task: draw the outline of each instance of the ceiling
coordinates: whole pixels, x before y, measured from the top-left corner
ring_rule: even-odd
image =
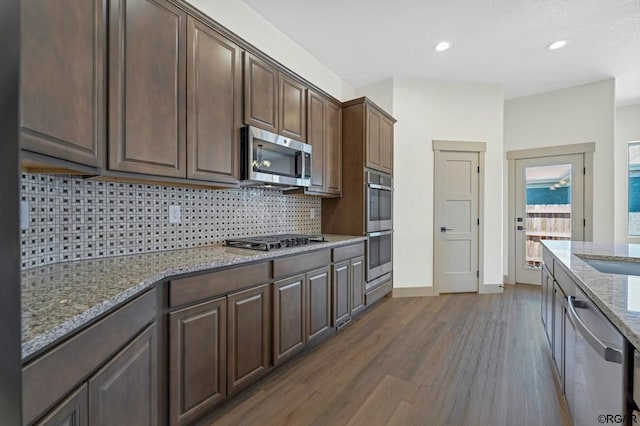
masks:
[[[353,86],[357,88],[391,77],[404,77],[499,84],[505,89],[505,98],[513,98],[616,77],[616,101],[619,105],[640,103],[640,0],[355,0],[243,0],[250,6]],[[432,47],[441,40],[449,40],[453,46],[448,52],[436,53]],[[553,51],[546,49],[547,44],[560,39],[570,40],[566,47]]]

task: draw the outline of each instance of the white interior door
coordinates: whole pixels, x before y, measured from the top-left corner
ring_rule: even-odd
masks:
[[[584,154],[578,154],[515,160],[515,243],[516,259],[515,278],[517,283],[540,284],[541,276],[542,249],[540,241],[545,239],[558,240],[584,240]]]
[[[434,217],[434,238],[435,242],[434,259],[434,274],[436,281],[436,288],[439,293],[464,292],[478,292],[478,266],[479,206],[478,202],[479,192],[479,154],[474,152],[459,152],[437,151],[435,160]]]

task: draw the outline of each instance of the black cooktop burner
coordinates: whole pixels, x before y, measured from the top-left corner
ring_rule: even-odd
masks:
[[[225,242],[226,246],[249,249],[267,251],[274,249],[304,245],[316,242],[322,242],[326,241],[323,235],[319,235],[281,234],[283,235],[261,236],[247,238],[233,239],[227,239]]]

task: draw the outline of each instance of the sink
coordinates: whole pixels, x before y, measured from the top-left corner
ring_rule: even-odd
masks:
[[[640,276],[640,262],[636,261],[616,260],[607,260],[600,258],[598,258],[576,255],[595,269],[603,273],[613,274],[628,275]]]

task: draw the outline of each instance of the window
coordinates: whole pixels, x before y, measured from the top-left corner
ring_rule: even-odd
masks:
[[[635,142],[630,142],[628,145],[628,234],[631,236],[640,236],[640,141]]]

